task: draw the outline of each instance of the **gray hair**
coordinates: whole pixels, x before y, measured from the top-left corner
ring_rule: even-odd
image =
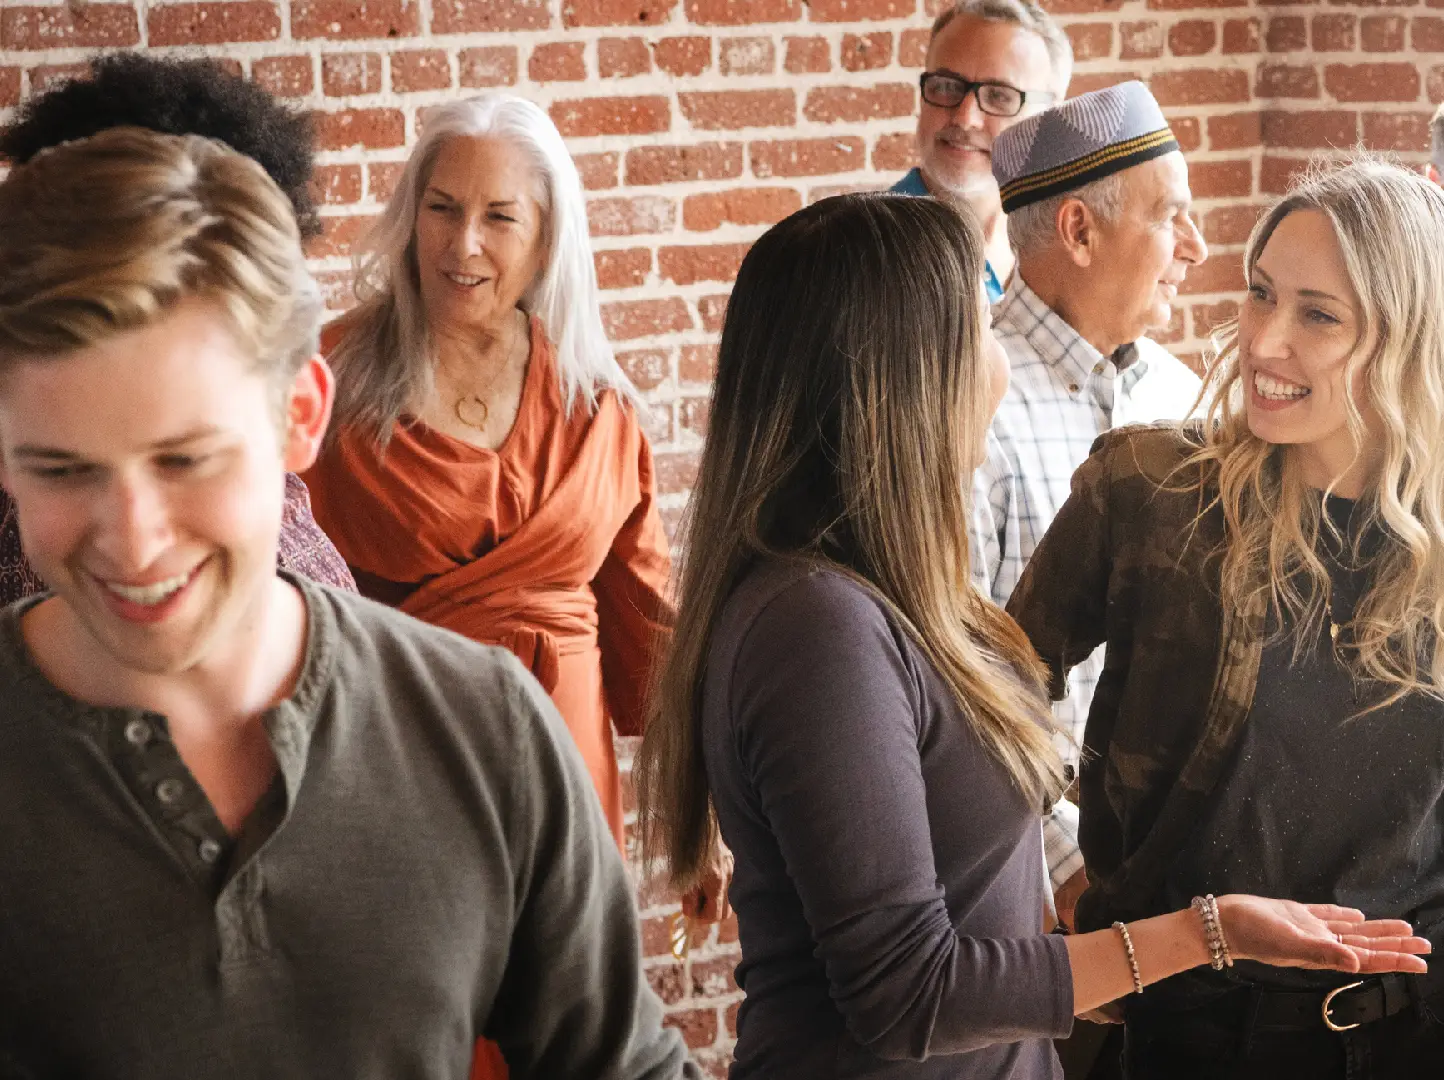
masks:
[[[1081,201],[1101,222],[1115,222],[1123,212],[1125,172],[1118,172],[1087,184],[1075,190],[1035,202],[1015,210],[1007,215],[1006,224],[1010,246],[1018,254],[1040,251],[1052,245],[1057,237],[1057,216],[1062,205],[1069,200]]]
[[[1061,101],[1066,95],[1071,76],[1074,58],[1070,40],[1058,22],[1033,0],[958,0],[938,15],[933,24],[929,41],[929,45],[944,28],[956,18],[965,16],[985,21],[1010,24],[1035,34],[1042,39],[1048,54],[1053,77],[1052,89]]]
[[[1430,159],[1435,168],[1440,174],[1444,176],[1444,104],[1441,104],[1432,117],[1430,125]]]
[[[459,136],[500,138],[526,155],[533,171],[535,196],[543,214],[547,264],[520,301],[522,309],[538,318],[554,347],[562,395],[569,411],[580,398],[593,410],[601,393],[609,388],[634,405],[640,402],[638,392],[617,363],[600,318],[597,285],[584,198],[578,172],[555,125],[539,106],[515,95],[494,92],[440,106],[426,114],[425,129],[406,164],[396,190],[356,259],[355,292],[360,305],[332,356],[338,375],[337,421],[334,431],[360,423],[374,428],[383,447],[407,407],[428,397],[433,385],[434,348],[421,297],[414,235],[419,203],[444,143]]]

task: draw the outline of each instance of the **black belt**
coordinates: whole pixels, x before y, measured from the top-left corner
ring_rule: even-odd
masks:
[[[1255,988],[1253,1027],[1255,1031],[1310,1031],[1324,1028],[1334,1031],[1345,1031],[1397,1014],[1410,1006],[1415,998],[1408,979],[1399,973],[1365,978],[1328,991],[1291,991]]]

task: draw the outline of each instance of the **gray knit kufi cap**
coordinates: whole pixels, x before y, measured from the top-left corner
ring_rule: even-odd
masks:
[[[1077,189],[1089,183],[1180,149],[1153,95],[1141,81],[1129,81],[1104,89],[1084,94],[1021,121],[997,136],[992,149],[992,170],[1000,189],[1004,213]]]

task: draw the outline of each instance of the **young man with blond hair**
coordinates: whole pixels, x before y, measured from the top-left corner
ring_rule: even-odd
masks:
[[[212,141],[119,128],[40,154],[0,184],[0,478],[14,497],[25,550],[53,591],[0,611],[0,1046],[10,1066],[40,1076],[183,1078],[465,1078],[478,1035],[499,1042],[516,1077],[695,1077],[643,977],[631,887],[577,752],[547,696],[512,657],[276,568],[286,475],[313,462],[331,410],[332,377],[315,352],[320,299],[305,267],[291,206],[258,165]]]

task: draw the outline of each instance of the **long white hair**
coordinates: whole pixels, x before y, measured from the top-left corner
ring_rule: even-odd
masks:
[[[547,114],[534,103],[508,93],[490,93],[437,107],[426,114],[424,132],[408,160],[394,194],[356,257],[355,292],[360,305],[348,319],[347,332],[330,357],[338,373],[337,423],[333,431],[360,425],[373,427],[382,446],[407,408],[427,399],[432,389],[434,352],[420,291],[415,236],[417,210],[442,146],[453,137],[489,137],[503,140],[527,156],[534,179],[533,193],[542,212],[548,262],[520,302],[524,311],[539,318],[554,349],[563,398],[569,412],[581,400],[593,411],[603,390],[612,389],[633,406],[640,401],[638,392],[617,363],[600,318],[597,284],[580,177],[559,133]]]

